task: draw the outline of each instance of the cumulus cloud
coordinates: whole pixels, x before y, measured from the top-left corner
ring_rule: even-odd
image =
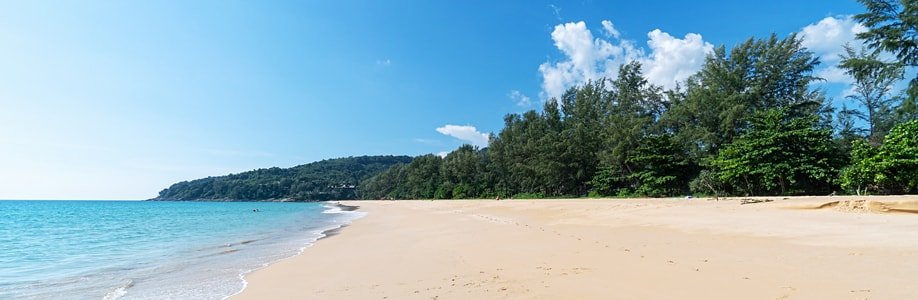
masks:
[[[665,32],[657,29],[648,33],[649,40],[648,45],[651,51],[650,58],[642,59],[645,74],[650,82],[669,88],[674,87],[677,82],[683,81],[701,69],[707,54],[713,52],[713,45],[703,41],[701,34],[689,33],[682,39],[676,38]]]
[[[380,59],[376,61],[376,65],[385,67],[386,66],[390,66],[392,63],[393,62],[389,59]]]
[[[692,33],[688,34],[683,38],[679,39],[657,29],[647,34],[650,54],[638,47],[633,41],[621,39],[621,35],[610,20],[601,22],[606,39],[595,37],[583,21],[560,24],[555,27],[551,34],[555,47],[564,54],[564,59],[554,62],[545,62],[538,67],[543,78],[542,93],[543,98],[559,97],[566,89],[590,80],[596,80],[602,77],[616,77],[619,66],[630,61],[640,61],[644,66],[645,74],[649,82],[666,87],[671,88],[699,70],[707,54],[713,51],[713,45],[704,41],[701,35]]]
[[[527,96],[521,92],[517,90],[512,90],[509,95],[510,98],[515,102],[517,106],[524,107],[528,107],[532,104],[531,102],[531,98]]]
[[[802,45],[812,51],[821,58],[823,67],[816,71],[816,75],[825,79],[830,83],[843,83],[850,84],[853,80],[840,69],[837,66],[840,60],[840,55],[844,54],[844,45],[849,44],[853,47],[858,48],[863,46],[861,42],[856,39],[856,35],[867,30],[863,25],[853,20],[852,16],[840,16],[838,17],[827,17],[816,23],[807,25],[801,29],[800,36],[802,39]]]
[[[856,39],[856,35],[867,30],[863,25],[857,22],[850,16],[841,16],[839,17],[827,17],[814,24],[810,24],[801,29],[801,36],[803,45],[821,57],[825,61],[839,61],[839,55],[844,53],[843,47],[846,43],[850,43],[857,48],[860,44]]]
[[[436,131],[442,134],[449,136],[478,147],[486,147],[488,144],[489,134],[479,132],[476,127],[467,125],[463,126],[457,125],[447,125],[435,129]]]

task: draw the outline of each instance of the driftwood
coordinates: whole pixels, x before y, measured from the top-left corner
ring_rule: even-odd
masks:
[[[741,202],[739,203],[742,205],[748,204],[752,204],[770,202],[775,201],[771,199],[761,199],[743,198],[745,199],[740,199]]]

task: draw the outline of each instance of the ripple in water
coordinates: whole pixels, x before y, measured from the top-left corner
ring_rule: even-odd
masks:
[[[222,299],[239,292],[245,287],[244,274],[278,260],[295,255],[323,236],[323,232],[339,227],[364,214],[344,208],[316,203],[192,202],[77,201],[0,201],[0,209],[9,215],[0,221],[0,299],[41,299],[56,298],[79,299],[152,299],[171,298]]]

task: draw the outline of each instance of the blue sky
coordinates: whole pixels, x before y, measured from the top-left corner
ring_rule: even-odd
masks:
[[[858,28],[847,16],[863,10],[855,1],[770,1],[766,4],[737,1],[642,1],[135,1],[0,1],[0,199],[148,199],[172,182],[272,166],[287,167],[327,158],[369,154],[426,154],[451,150],[464,142],[481,143],[488,133],[500,130],[504,114],[535,108],[559,89],[615,71],[620,61],[640,59],[656,84],[671,85],[696,69],[711,46],[735,44],[750,37],[806,31],[807,43],[820,55],[833,56]],[[829,67],[819,71],[832,79],[824,85],[830,97],[841,98],[848,80]]]

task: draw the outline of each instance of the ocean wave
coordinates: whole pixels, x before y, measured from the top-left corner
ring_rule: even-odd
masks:
[[[134,286],[134,280],[128,279],[124,284],[116,288],[104,296],[103,300],[115,300],[120,298],[127,294],[128,289]]]

